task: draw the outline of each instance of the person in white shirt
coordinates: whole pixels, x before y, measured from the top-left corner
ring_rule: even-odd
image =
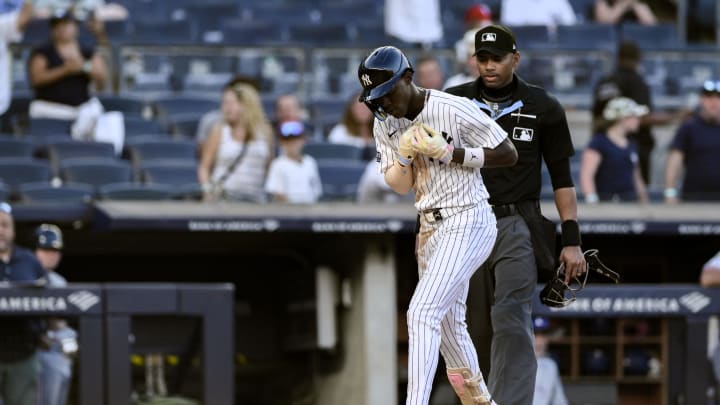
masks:
[[[439,41],[443,39],[443,29],[442,25],[439,0],[385,0],[385,11],[384,16],[385,32],[391,36],[412,44],[419,44],[426,48],[430,48],[432,43]]]
[[[352,95],[344,111],[340,122],[333,126],[328,135],[328,142],[336,144],[345,144],[363,148],[374,144],[372,128],[373,128],[373,115],[362,103],[358,101],[359,93]]]
[[[322,186],[316,161],[311,156],[303,154],[303,148],[305,144],[305,130],[301,121],[290,121],[281,124],[279,130],[279,142],[281,150],[281,155],[274,159],[271,164],[265,185],[266,192],[271,195],[271,201],[301,204],[316,203],[322,194]]]
[[[568,405],[568,401],[565,395],[557,364],[547,353],[548,337],[546,334],[549,328],[549,322],[546,318],[536,317],[533,321],[534,325],[535,339],[535,350],[537,361],[537,370],[535,387],[533,399],[533,405]]]
[[[536,25],[544,25],[553,30],[558,25],[574,25],[577,21],[577,17],[573,9],[568,0],[503,0],[501,6],[501,24],[511,26]]]
[[[12,8],[13,11],[0,13],[0,115],[5,113],[10,104],[11,98],[10,61],[11,56],[8,50],[8,43],[18,41],[22,38],[22,34],[27,24],[33,16],[33,1],[25,1],[18,9]]]

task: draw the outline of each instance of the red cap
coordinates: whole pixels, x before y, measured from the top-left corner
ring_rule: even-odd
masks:
[[[490,8],[486,5],[481,3],[477,3],[469,7],[466,11],[464,17],[464,22],[467,24],[473,22],[492,21],[492,12]]]

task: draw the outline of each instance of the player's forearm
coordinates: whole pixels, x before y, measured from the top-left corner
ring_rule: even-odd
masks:
[[[453,153],[452,162],[473,167],[480,167],[491,168],[512,166],[516,164],[518,157],[517,150],[512,142],[507,139],[493,149],[483,148],[454,148]],[[483,162],[480,166],[474,165],[472,159],[468,159],[467,153],[475,153],[482,153]]]
[[[555,202],[561,221],[572,220],[577,220],[577,197],[574,187],[562,187],[554,190],[554,194]]]
[[[385,180],[392,190],[399,194],[405,195],[412,189],[413,179],[413,170],[411,165],[407,166],[402,166],[396,161],[385,173]]]

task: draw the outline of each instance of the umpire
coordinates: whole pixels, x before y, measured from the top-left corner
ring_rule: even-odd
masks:
[[[468,325],[478,351],[482,372],[489,376],[489,388],[498,404],[532,405],[537,366],[534,351],[532,316],[532,301],[538,278],[538,269],[551,271],[555,267],[556,255],[554,226],[541,216],[539,201],[541,186],[541,159],[545,161],[552,180],[555,203],[562,222],[562,249],[558,260],[566,265],[566,280],[585,271],[585,261],[580,247],[581,241],[577,217],[577,201],[568,159],[575,153],[564,110],[557,100],[543,89],[525,82],[516,73],[520,58],[514,35],[506,26],[492,25],[477,32],[475,38],[475,56],[480,75],[478,80],[447,89],[449,93],[471,98],[509,134],[520,156],[515,166],[503,168],[482,168],[482,174],[497,220],[498,236],[491,256],[472,278],[468,300]]]

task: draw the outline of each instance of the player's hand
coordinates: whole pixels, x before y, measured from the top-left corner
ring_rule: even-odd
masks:
[[[398,160],[403,166],[409,166],[414,158],[416,157],[416,152],[413,147],[411,142],[413,135],[418,129],[418,125],[414,125],[409,128],[399,137],[398,155],[399,153]]]
[[[443,163],[447,164],[452,158],[454,147],[446,141],[440,133],[433,128],[425,124],[421,124],[418,131],[413,134],[412,143],[413,148],[418,152],[438,160]]]

